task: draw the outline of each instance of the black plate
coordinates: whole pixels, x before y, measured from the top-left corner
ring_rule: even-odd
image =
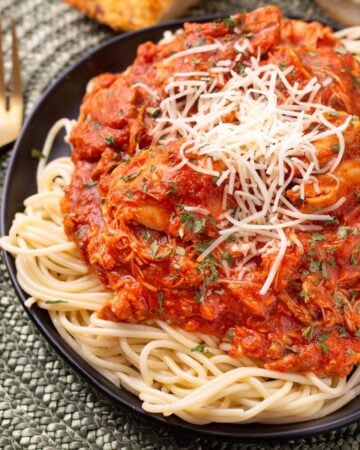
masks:
[[[176,21],[128,34],[119,35],[107,41],[91,52],[61,76],[45,93],[27,121],[17,142],[6,175],[1,216],[1,233],[6,235],[16,212],[23,209],[23,200],[31,194],[35,193],[35,178],[37,163],[30,155],[31,148],[42,148],[47,133],[53,123],[61,117],[77,118],[82,98],[84,94],[87,81],[94,76],[104,72],[116,72],[124,70],[133,60],[137,47],[146,40],[158,41],[166,29],[174,30],[182,26],[183,21]],[[265,441],[303,437],[330,430],[360,419],[360,397],[354,400],[338,411],[325,418],[297,424],[275,425],[251,424],[238,425],[224,424],[215,424],[196,426],[189,424],[177,418],[145,413],[142,409],[140,400],[129,392],[112,384],[78,356],[57,333],[52,324],[46,311],[34,305],[31,309],[25,308],[29,316],[41,332],[56,350],[63,357],[85,378],[102,393],[112,400],[130,408],[135,412],[150,417],[164,425],[175,427],[183,432],[198,433],[208,436],[246,440]],[[20,287],[16,279],[16,271],[13,258],[9,254],[5,254],[5,260],[13,284],[22,304],[27,297]],[[52,158],[69,153],[61,135],[55,142]],[[201,19],[203,21],[215,18],[213,16]]]

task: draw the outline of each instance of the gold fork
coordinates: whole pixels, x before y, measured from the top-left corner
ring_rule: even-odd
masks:
[[[0,25],[0,148],[14,141],[17,137],[21,128],[23,116],[23,102],[20,71],[20,65],[18,53],[18,48],[15,25],[13,21],[11,25],[12,39],[12,65],[11,88],[11,92],[7,96],[4,73],[4,63],[2,47],[2,35],[1,22]]]

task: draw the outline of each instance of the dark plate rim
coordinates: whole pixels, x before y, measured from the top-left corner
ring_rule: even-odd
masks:
[[[114,385],[93,369],[63,342],[53,326],[50,330],[33,309],[28,308],[23,304],[27,297],[17,282],[16,271],[13,258],[9,253],[2,251],[7,269],[16,292],[18,299],[29,317],[44,337],[64,360],[94,388],[103,394],[114,403],[118,402],[138,414],[156,423],[164,425],[176,433],[180,431],[188,435],[196,435],[206,437],[234,439],[252,442],[270,442],[276,440],[284,440],[307,437],[333,430],[360,419],[360,410],[339,418],[325,417],[325,423],[317,423],[320,419],[294,424],[272,425],[271,430],[261,431],[262,424],[254,424],[254,429],[244,430],[242,424],[226,425],[225,431],[217,430],[224,424],[210,424],[203,426],[192,425],[174,417],[165,418],[161,415],[147,413],[141,408],[139,400],[134,395],[130,394],[133,399],[129,400],[121,396],[124,389]],[[7,169],[3,188],[0,223],[1,236],[7,233],[7,216],[10,180],[12,176],[16,159],[20,149],[23,138],[43,105],[56,88],[60,86],[72,72],[93,58],[105,48],[116,43],[121,43],[134,37],[145,35],[150,31],[163,30],[180,26],[185,22],[203,22],[223,17],[223,13],[205,16],[186,18],[159,24],[155,26],[124,34],[116,35],[106,40],[88,52],[58,76],[54,82],[42,93],[41,97],[25,122],[19,137],[15,144]],[[325,24],[337,28],[336,24],[329,22],[321,21]],[[299,15],[291,18],[302,19]],[[281,431],[280,427],[286,429]]]

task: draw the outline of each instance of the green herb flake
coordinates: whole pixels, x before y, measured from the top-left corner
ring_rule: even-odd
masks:
[[[353,233],[353,229],[351,227],[347,226],[342,226],[338,228],[337,235],[340,239],[344,239],[346,238],[348,234]]]
[[[349,347],[346,351],[347,356],[352,356],[354,353],[355,352],[351,349]]]
[[[147,193],[148,187],[148,186],[145,182],[142,186],[141,190],[143,193]]]
[[[311,243],[314,243],[324,241],[326,237],[325,236],[324,234],[318,233],[312,233],[311,236]]]
[[[236,66],[236,68],[239,74],[243,74],[245,71],[245,67],[242,63],[238,63]]]
[[[337,309],[341,309],[342,308],[346,309],[347,305],[346,302],[343,297],[339,296],[336,292],[334,292],[333,297],[334,302]]]
[[[159,292],[157,298],[157,300],[159,308],[159,313],[162,314],[163,312],[163,306],[164,294],[163,292]]]
[[[178,184],[176,182],[172,182],[171,181],[170,188],[166,193],[166,195],[174,195],[176,193],[178,188]]]
[[[134,193],[131,191],[126,191],[125,193],[128,198],[130,199],[134,198]]]
[[[138,176],[141,171],[142,170],[138,170],[134,172],[133,172],[128,175],[124,176],[121,177],[122,180],[126,183],[132,180]]]
[[[185,252],[185,248],[183,247],[177,247],[175,253],[180,256],[184,256],[186,251]]]
[[[198,266],[198,271],[202,274],[204,275],[204,280],[205,284],[208,284],[217,280],[218,276],[218,274],[216,266],[220,264],[216,261],[213,257],[209,256],[203,260]]]
[[[329,350],[329,346],[328,345],[325,341],[326,341],[330,334],[330,333],[325,332],[325,333],[320,334],[317,336],[317,340],[321,349],[323,352],[323,353],[327,354]]]
[[[302,299],[306,302],[309,300],[310,296],[308,292],[303,289],[300,293],[301,294],[299,294],[301,298],[304,298]]]
[[[340,337],[344,337],[346,334],[346,328],[343,326],[341,326],[338,331],[338,333]]]
[[[314,329],[313,325],[309,325],[308,327],[303,330],[302,334],[305,338],[305,339],[309,340],[311,339],[313,335]]]
[[[191,352],[198,352],[203,354],[208,357],[214,356],[213,355],[213,353],[209,352],[211,351],[208,351],[205,343],[201,343],[191,349]]]
[[[350,257],[350,263],[352,266],[356,266],[358,263],[358,261],[356,257],[354,257],[356,256],[352,254]]]
[[[46,158],[46,157],[40,150],[33,148],[30,153],[32,158],[40,160],[41,159]]]
[[[225,17],[227,18],[223,18],[217,19],[214,21],[217,23],[222,23],[226,25],[227,27],[232,29],[236,27],[236,22],[234,18],[230,17]]]
[[[340,116],[339,112],[338,112],[334,110],[327,113],[332,117],[336,117],[335,118],[341,117]]]
[[[223,252],[222,251],[221,258],[222,260],[226,260],[229,264],[232,264],[234,261],[234,259],[230,254],[228,250],[227,250]]]
[[[69,302],[62,300],[61,300],[49,300],[44,302],[47,304],[65,304]]]
[[[322,277],[326,280],[330,279],[329,278],[328,272],[327,269],[326,263],[324,260],[321,264],[321,269]]]
[[[281,61],[279,64],[279,67],[282,72],[284,72],[286,70],[287,66],[285,62]]]
[[[332,265],[332,267],[336,265],[336,259],[333,257],[332,256],[329,260],[329,262],[328,262],[331,267]]]
[[[150,173],[154,173],[156,170],[156,166],[155,165],[151,165],[150,169]]]
[[[349,299],[350,301],[354,300],[357,296],[357,294],[358,294],[356,290],[353,290],[349,292]]]
[[[150,239],[151,235],[149,230],[143,230],[142,229],[141,234],[144,239],[144,240],[148,242]]]
[[[339,220],[335,217],[332,217],[334,218],[324,221],[325,225],[337,225],[339,224]]]
[[[206,219],[204,218],[200,218],[202,219],[198,219],[194,220],[193,231],[198,234],[203,233],[203,232],[205,228],[206,223]]]
[[[159,249],[159,245],[157,241],[155,239],[150,246],[150,252],[152,257],[155,258]]]
[[[93,182],[88,182],[90,183],[86,184],[85,188],[86,186],[86,189],[91,189],[97,185],[98,183],[98,181],[91,181]]]
[[[321,263],[322,262],[312,259],[311,260],[310,265],[309,270],[310,268],[310,272],[314,273],[318,271],[319,271]]]
[[[152,118],[158,118],[161,114],[161,110],[160,108],[148,107],[147,106],[146,111]]]
[[[227,330],[226,336],[229,340],[231,343],[233,339],[235,334],[235,329],[232,327]]]
[[[106,136],[104,139],[105,144],[109,146],[113,146],[115,142],[114,137],[112,136]]]
[[[339,153],[340,149],[340,148],[339,144],[334,144],[331,148],[332,152],[337,153]]]
[[[201,288],[197,288],[195,292],[195,300],[199,303],[204,303],[205,301],[205,290],[203,286]]]

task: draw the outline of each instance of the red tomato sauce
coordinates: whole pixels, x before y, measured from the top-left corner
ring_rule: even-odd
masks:
[[[294,67],[288,80],[304,85],[315,75],[321,82],[331,76],[334,82],[321,89],[316,100],[346,114],[359,115],[360,69],[355,59],[343,49],[328,27],[283,19],[277,7],[268,6],[248,14],[237,14],[234,19],[202,24],[185,24],[185,31],[171,42],[157,45],[147,42],[139,47],[135,61],[123,74],[103,74],[92,81],[92,90],[84,96],[79,119],[70,137],[73,150],[74,173],[62,204],[66,234],[81,248],[83,259],[115,295],[100,311],[99,316],[109,320],[135,323],[158,318],[189,331],[201,331],[229,340],[232,345],[230,354],[237,357],[246,355],[261,361],[269,368],[282,371],[312,371],[321,375],[347,376],[360,359],[360,181],[355,179],[343,188],[347,201],[334,214],[334,221],[324,226],[320,233],[297,232],[296,236],[304,248],[304,253],[295,245],[288,248],[274,282],[265,296],[259,293],[273,261],[273,256],[254,259],[255,263],[240,282],[231,276],[239,260],[232,241],[226,241],[201,263],[197,258],[218,234],[217,224],[224,189],[216,185],[212,177],[195,172],[186,166],[174,171],[169,170],[180,162],[178,152],[180,141],[159,148],[151,145],[159,103],[166,95],[163,87],[174,72],[207,71],[216,61],[235,58],[234,45],[226,45],[226,49],[165,61],[174,53],[199,45],[210,44],[216,41],[234,44],[249,38],[255,56],[260,48],[262,61]],[[354,118],[345,134],[346,150],[344,160],[349,162],[349,172],[360,161],[360,122]],[[208,209],[211,214],[205,217],[185,210],[183,204]],[[226,277],[222,263],[225,259],[231,275]],[[323,145],[325,152],[334,143],[326,141]],[[296,205],[297,199],[289,194],[290,200]]]

